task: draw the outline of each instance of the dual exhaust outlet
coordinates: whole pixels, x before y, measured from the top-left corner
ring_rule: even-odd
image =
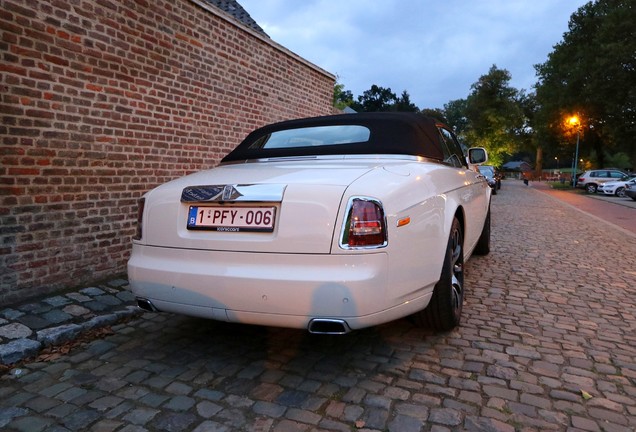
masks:
[[[350,332],[351,330],[345,320],[337,319],[331,319],[315,318],[310,321],[307,329],[311,334],[334,335],[342,335]],[[138,297],[136,300],[138,308],[148,312],[158,312],[158,309],[153,305],[151,301],[145,298]]]

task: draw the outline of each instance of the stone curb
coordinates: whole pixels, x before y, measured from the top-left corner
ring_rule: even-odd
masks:
[[[83,332],[111,325],[128,318],[136,316],[142,313],[134,304],[134,297],[128,290],[128,282],[120,277],[101,285],[82,288],[77,291],[58,294],[0,310],[0,365],[9,366],[36,355],[43,349],[71,341]]]

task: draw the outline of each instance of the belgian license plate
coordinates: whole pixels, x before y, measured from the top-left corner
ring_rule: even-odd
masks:
[[[212,230],[222,232],[272,232],[274,229],[275,213],[276,207],[238,207],[216,206],[190,206],[189,209],[187,228],[191,229]]]

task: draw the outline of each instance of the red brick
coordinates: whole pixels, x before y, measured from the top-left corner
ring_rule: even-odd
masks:
[[[0,238],[2,253],[13,258],[11,285],[0,285],[0,304],[4,299],[48,293],[62,287],[88,282],[124,272],[135,225],[137,198],[155,185],[215,164],[257,126],[284,119],[332,113],[331,100],[334,77],[288,57],[277,48],[187,0],[87,0],[83,2],[11,0],[0,13],[0,26],[6,51],[0,68],[2,85],[6,88],[0,108],[3,114],[0,179],[0,212],[8,223],[7,236]]]

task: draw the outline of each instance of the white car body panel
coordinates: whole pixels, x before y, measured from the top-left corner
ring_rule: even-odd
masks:
[[[602,193],[606,195],[616,195],[617,191],[620,187],[624,188],[626,184],[632,182],[633,184],[633,179],[627,179],[629,180],[624,180],[610,181],[603,183],[599,185],[597,191]]]
[[[230,165],[188,176],[163,185],[148,194],[147,201],[152,202],[145,213],[143,240],[134,243],[129,268],[129,275],[134,293],[152,302],[159,310],[238,322],[305,328],[312,317],[344,318],[352,329],[387,322],[425,308],[439,277],[444,251],[455,210],[461,206],[469,213],[485,214],[488,209],[488,185],[476,172],[413,159],[358,157],[336,165],[330,160],[260,162],[257,170],[254,163]],[[279,207],[275,231],[271,233],[236,233],[186,230],[188,203],[178,203],[183,187],[195,184],[231,184],[239,181],[243,183],[273,183],[286,185],[283,201]],[[346,250],[339,247],[340,233],[344,217],[344,205],[350,196],[370,196],[369,191],[382,202],[386,212],[389,242],[386,248],[367,250]],[[466,218],[465,237],[465,260],[470,256],[483,227],[483,218]],[[411,223],[398,229],[396,221],[409,216]],[[440,194],[435,185],[449,185]],[[312,184],[305,180],[313,177]]]
[[[420,311],[420,320],[430,320],[438,330],[459,324],[463,294],[463,266],[475,249],[485,255],[490,249],[490,188],[484,176],[469,167],[487,162],[487,152],[475,147],[466,154],[452,132],[434,119],[413,113],[367,113],[292,120],[259,128],[227,155],[218,167],[174,180],[149,191],[141,201],[138,226],[127,271],[132,290],[143,308],[234,322],[308,329],[318,333],[338,333],[388,322]]]

